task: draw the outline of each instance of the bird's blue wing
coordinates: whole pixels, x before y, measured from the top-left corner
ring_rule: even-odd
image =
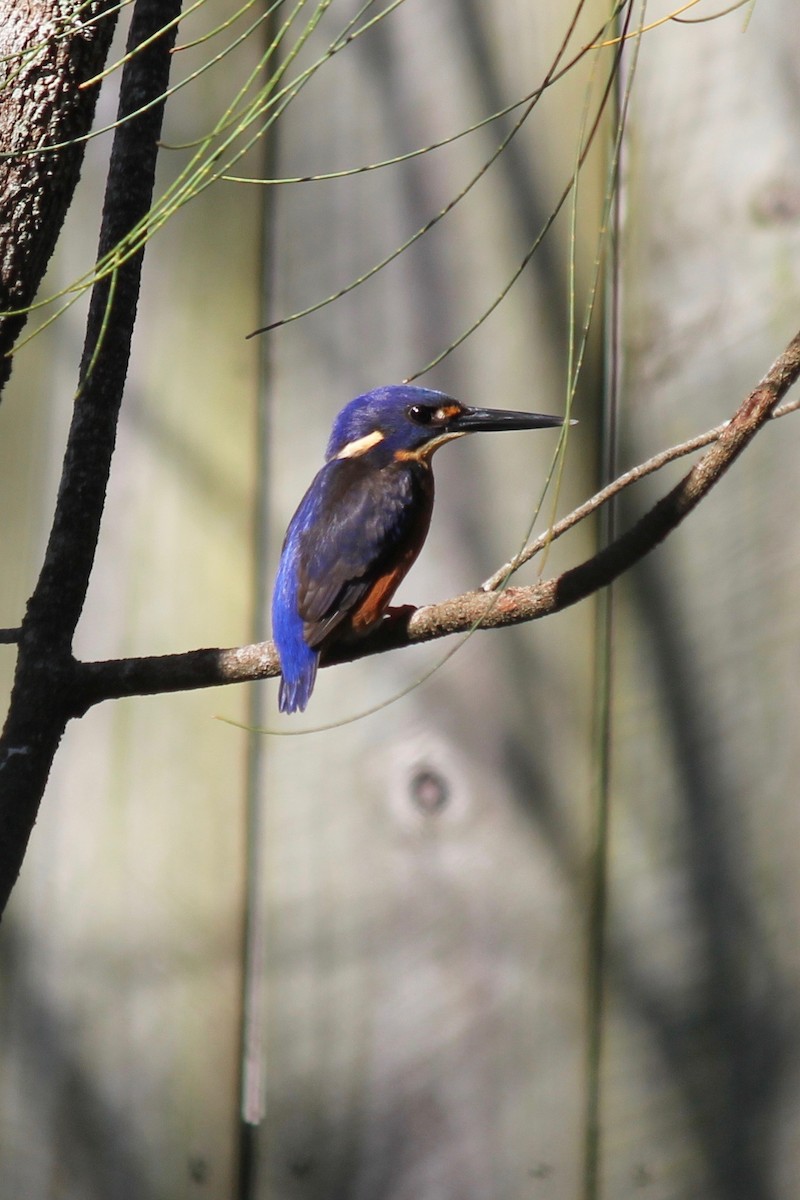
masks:
[[[282,678],[279,696],[280,711],[291,712],[304,709],[313,690],[321,646],[327,637],[373,595],[375,599],[362,628],[383,612],[395,588],[421,547],[427,533],[433,501],[433,478],[428,468],[414,464],[391,466],[378,470],[356,459],[331,460],[318,472],[287,529],[273,596],[273,634],[280,653]]]
[[[298,586],[297,601],[307,643],[317,647],[365,598],[378,579],[404,557],[409,565],[420,549],[427,532],[433,500],[432,475],[427,468],[410,468],[405,465],[389,466],[377,471],[357,458],[331,461],[321,470],[310,490],[313,511],[301,517],[297,563]]]

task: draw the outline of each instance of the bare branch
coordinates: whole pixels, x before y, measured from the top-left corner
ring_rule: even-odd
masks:
[[[660,452],[644,462],[626,471],[552,526],[501,567],[482,584],[482,590],[492,592],[502,585],[515,571],[580,522],[588,517],[628,487],[670,463],[697,451],[718,440],[728,425],[727,421],[700,435]],[[777,419],[796,411],[800,404],[800,399],[796,399],[771,412],[771,419]]]
[[[771,415],[791,386],[800,378],[800,332],[728,422],[680,447],[672,448],[624,476],[575,512],[585,516],[608,498],[610,489],[618,490],[660,465],[713,440],[711,448],[683,479],[629,530],[594,556],[557,577],[532,586],[507,588],[500,592],[475,591],[413,611],[401,620],[389,618],[368,637],[336,647],[323,662],[326,666],[474,629],[489,629],[526,622],[562,610],[612,582],[659,543],[686,517],[721,477]],[[102,700],[264,679],[279,674],[279,658],[272,642],[229,649],[207,649],[166,656],[79,664],[74,697],[76,716]],[[560,523],[568,527],[581,518],[573,514]]]

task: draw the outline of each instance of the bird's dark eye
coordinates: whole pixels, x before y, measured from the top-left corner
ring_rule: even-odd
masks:
[[[434,420],[438,410],[436,408],[423,405],[415,404],[408,407],[406,411],[410,420],[421,426],[430,425]]]

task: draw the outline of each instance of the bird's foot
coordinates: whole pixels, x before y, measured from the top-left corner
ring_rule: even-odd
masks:
[[[384,614],[382,624],[390,623],[392,625],[407,625],[412,616],[418,611],[417,606],[410,604],[389,607]]]

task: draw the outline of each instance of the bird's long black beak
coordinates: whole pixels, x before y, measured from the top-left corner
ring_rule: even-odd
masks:
[[[454,416],[448,424],[448,428],[454,432],[470,433],[480,431],[494,431],[536,429],[562,426],[564,421],[563,417],[544,414],[503,410],[498,410],[464,407],[461,412]]]

